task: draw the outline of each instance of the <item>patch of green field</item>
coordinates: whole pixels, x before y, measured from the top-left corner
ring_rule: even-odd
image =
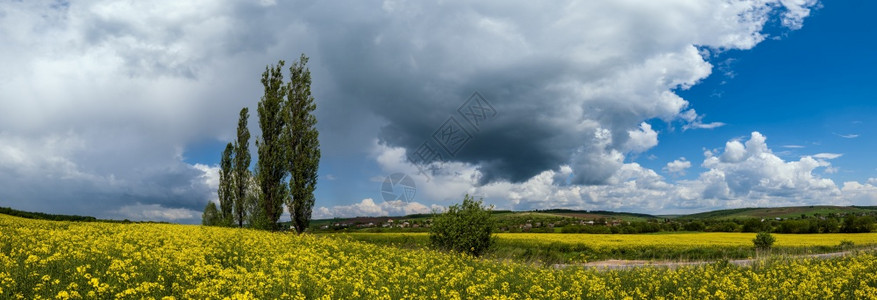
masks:
[[[803,206],[799,207],[754,208],[745,208],[720,210],[681,216],[678,218],[691,219],[717,219],[721,220],[728,219],[761,218],[798,218],[804,215],[808,217],[812,217],[816,215],[827,216],[830,214],[867,213],[877,211],[877,209],[870,207],[857,207],[853,206],[849,207],[835,206]]]

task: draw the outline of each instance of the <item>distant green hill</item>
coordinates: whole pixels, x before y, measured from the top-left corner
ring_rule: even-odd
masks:
[[[824,216],[831,214],[864,213],[877,211],[877,207],[863,207],[851,206],[847,207],[841,206],[802,206],[798,207],[784,207],[762,208],[746,208],[719,210],[693,214],[676,217],[679,219],[734,219],[757,218],[796,218],[802,215],[810,217],[818,214]]]
[[[38,212],[30,212],[18,210],[7,207],[0,207],[0,214],[3,214],[25,218],[34,219],[50,220],[59,221],[77,221],[90,222],[99,221],[97,218],[89,216],[68,215],[54,214],[50,214]]]

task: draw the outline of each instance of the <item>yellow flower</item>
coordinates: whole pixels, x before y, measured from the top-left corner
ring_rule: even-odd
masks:
[[[508,261],[497,261],[423,249],[405,249],[359,242],[352,238],[369,234],[326,236],[280,234],[244,229],[162,224],[127,224],[56,222],[23,219],[0,215],[0,249],[10,249],[0,254],[0,299],[95,299],[110,298],[165,299],[325,299],[352,298],[377,299],[458,299],[462,298],[513,299],[647,298],[654,299],[727,298],[759,299],[764,298],[874,298],[877,292],[877,257],[870,251],[834,259],[781,259],[757,262],[754,267],[740,267],[721,264],[675,268],[642,268],[620,271],[605,271],[572,267],[555,269]],[[536,248],[557,243],[561,245],[583,245],[594,251],[659,251],[663,249],[690,250],[702,247],[751,247],[752,233],[704,233],[699,234],[625,235],[529,234],[499,234],[499,243],[528,243]],[[877,233],[860,234],[777,235],[778,243],[787,246],[836,246],[841,239],[853,240],[856,245],[877,244]],[[391,239],[398,237],[427,239],[424,233],[380,233],[368,237]],[[25,289],[17,280],[28,283]]]
[[[70,294],[66,291],[62,291],[58,293],[57,294],[55,297],[57,299],[68,299],[70,298]]]

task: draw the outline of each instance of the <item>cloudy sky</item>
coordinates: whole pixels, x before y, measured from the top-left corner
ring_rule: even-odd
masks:
[[[262,93],[260,76],[267,64],[309,55],[323,153],[314,218],[417,213],[459,202],[467,192],[500,209],[525,210],[550,208],[595,209],[652,213],[685,213],[736,207],[826,204],[837,205],[877,205],[877,117],[875,29],[868,14],[876,9],[874,1],[748,0],[588,1],[584,2],[426,1],[0,1],[0,205],[26,210],[123,219],[197,223],[205,203],[216,200],[217,165],[221,151],[234,134],[239,109],[251,108],[250,131],[259,136],[255,107]],[[388,178],[409,178],[398,185],[382,184]]]

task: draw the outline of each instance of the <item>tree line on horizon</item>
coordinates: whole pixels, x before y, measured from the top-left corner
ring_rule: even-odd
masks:
[[[306,67],[309,58],[303,54],[289,69],[290,81],[284,81],[283,70],[285,62],[281,59],[277,65],[268,65],[262,75],[261,81],[265,91],[259,102],[257,109],[262,136],[256,139],[257,155],[254,171],[250,171],[251,158],[249,147],[250,134],[247,125],[249,111],[247,107],[242,108],[239,114],[236,140],[227,144],[220,161],[219,206],[211,201],[205,206],[201,224],[210,226],[245,227],[275,231],[282,229],[278,223],[285,205],[290,214],[293,229],[298,233],[304,232],[310,222],[315,199],[313,194],[317,181],[317,172],[321,155],[316,125],[317,121],[313,113],[316,107],[310,88],[311,82],[310,70]]]
[[[546,214],[542,215],[528,212],[517,215],[508,211],[491,211],[494,231],[512,233],[578,233],[601,234],[635,234],[665,232],[738,232],[755,233],[760,232],[805,234],[828,233],[865,233],[877,230],[877,211],[865,212],[835,213],[807,215],[803,214],[798,217],[776,218],[745,217],[726,219],[661,218],[655,217],[637,220],[626,220],[609,215],[593,218]],[[311,230],[325,232],[426,232],[430,230],[431,223],[430,218],[435,218],[436,214],[416,214],[391,218],[396,220],[396,226],[387,226],[386,222],[381,220],[389,217],[352,218],[323,220],[312,226]],[[403,222],[409,223],[409,226],[401,226]]]
[[[105,220],[100,220],[94,217],[90,216],[71,215],[55,214],[51,214],[39,212],[33,212],[18,210],[14,209],[10,207],[0,207],[0,214],[31,219],[49,220],[56,221],[69,221],[86,222],[107,221]]]

